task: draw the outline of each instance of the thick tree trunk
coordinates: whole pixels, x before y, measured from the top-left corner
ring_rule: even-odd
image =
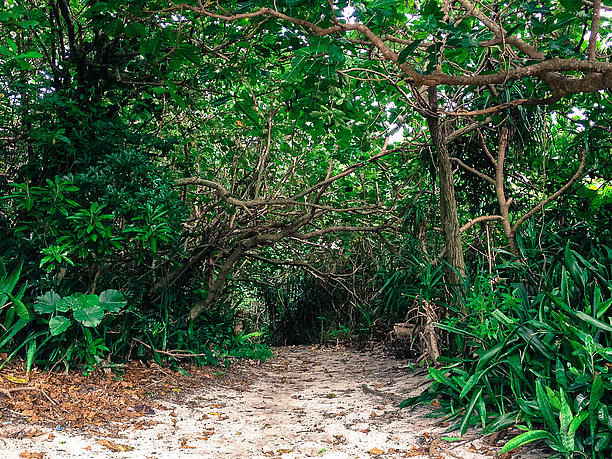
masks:
[[[439,120],[437,113],[437,87],[429,87],[429,98],[431,115],[427,117],[428,127],[437,152],[438,171],[440,194],[440,207],[441,223],[446,249],[446,258],[450,266],[447,272],[448,280],[454,284],[462,284],[462,278],[465,274],[465,268],[462,239],[458,217],[451,159],[446,141],[445,131]]]

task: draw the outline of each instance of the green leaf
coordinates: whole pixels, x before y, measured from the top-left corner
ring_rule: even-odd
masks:
[[[145,27],[142,24],[135,22],[129,24],[125,27],[124,31],[127,37],[132,38],[143,37],[147,36]]]
[[[519,435],[508,441],[500,451],[499,454],[502,454],[513,450],[531,442],[538,440],[545,439],[550,440],[554,440],[554,437],[548,432],[544,430],[532,430]]]
[[[12,293],[19,279],[23,264],[22,262],[8,277],[1,276],[0,281],[0,293],[5,293],[9,294]],[[6,304],[7,297],[0,295],[0,308]]]
[[[22,317],[4,334],[0,343],[0,349],[15,336],[22,329],[30,322],[30,319]]]
[[[475,373],[471,376],[465,384],[461,392],[459,397],[462,398],[466,396],[473,387],[487,371],[488,369],[486,370],[482,370]]]
[[[573,440],[575,433],[583,422],[586,420],[589,415],[588,413],[583,411],[574,416],[569,425],[568,432],[572,439]]]
[[[78,321],[83,325],[87,327],[95,327],[100,324],[104,315],[104,311],[102,309],[99,305],[94,305],[96,306],[91,306],[80,309],[74,311],[73,315],[74,319]]]
[[[562,387],[566,389],[567,389],[568,385],[568,382],[566,374],[564,365],[563,364],[559,358],[558,357],[556,361],[555,372],[555,378],[558,384]]]
[[[79,300],[81,304],[77,308],[76,304],[72,309],[80,309],[85,307],[89,307],[98,306],[100,300],[97,295],[88,295],[81,293],[77,293],[72,295]]]
[[[17,59],[30,59],[39,58],[43,57],[42,53],[35,51],[31,50],[21,54],[14,57]]]
[[[55,316],[49,320],[49,329],[52,336],[56,336],[61,334],[67,330],[71,324],[71,320],[69,318],[62,316]]]
[[[483,388],[481,387],[477,393],[475,393],[470,402],[462,419],[460,426],[460,430],[462,437],[466,433],[469,427],[469,423],[472,413],[482,394]]]
[[[551,405],[548,397],[540,380],[538,379],[536,382],[536,395],[538,404],[547,427],[551,430],[553,434],[558,435],[559,433],[559,428],[555,417],[553,414]]]
[[[595,430],[597,425],[598,419],[599,405],[604,393],[604,388],[603,381],[601,375],[597,374],[595,378],[592,385],[588,409],[589,423],[590,435],[593,440],[595,437]],[[592,441],[592,448],[594,445]]]
[[[120,310],[127,305],[127,301],[124,295],[120,292],[116,290],[110,289],[103,291],[100,295],[99,300],[99,304],[102,309],[109,312],[116,312]]]
[[[582,2],[581,2],[577,0],[559,0],[560,4],[567,10],[572,12],[576,12],[580,10],[582,6]]]
[[[69,296],[61,299],[56,305],[56,312],[66,312],[72,309],[74,310],[82,308],[82,304],[81,300],[73,295]]]
[[[573,418],[571,408],[565,397],[563,389],[559,389],[561,406],[559,416],[561,441],[563,446],[567,452],[573,451],[575,446],[574,437],[574,433],[570,431],[570,426]]]
[[[34,359],[35,354],[37,349],[37,344],[35,339],[33,339],[28,343],[27,347],[26,356],[26,375],[28,375],[31,369]]]
[[[580,318],[585,321],[603,330],[610,332],[612,332],[612,326],[606,324],[580,311],[578,311],[574,314]]]
[[[510,426],[515,424],[516,422],[518,411],[514,411],[502,415],[497,418],[483,429],[482,434],[486,435]]]
[[[11,294],[7,294],[8,296],[11,300],[13,307],[20,318],[23,318],[30,319],[30,313],[24,303],[16,297]]]
[[[59,295],[53,291],[50,291],[37,298],[37,302],[34,304],[34,309],[37,313],[42,314],[51,313],[55,312],[56,304],[62,299]]]
[[[161,38],[157,36],[142,41],[140,45],[140,54],[145,57],[150,58],[157,52],[159,47],[161,43]]]
[[[412,42],[403,49],[398,56],[398,61],[397,59],[398,64],[401,64],[406,62],[407,58],[411,56],[414,51],[416,50],[423,40],[424,39],[417,39]]]

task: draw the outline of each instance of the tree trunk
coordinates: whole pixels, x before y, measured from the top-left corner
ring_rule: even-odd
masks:
[[[233,251],[221,266],[218,273],[208,291],[206,296],[203,300],[196,303],[192,308],[189,315],[189,319],[192,321],[196,319],[203,311],[208,310],[219,297],[226,283],[226,281],[234,266],[243,256],[247,252],[246,248],[240,246],[234,249]]]
[[[465,274],[465,269],[462,238],[458,219],[457,206],[454,186],[452,165],[445,134],[445,129],[440,123],[437,113],[437,87],[429,87],[429,99],[431,115],[427,116],[428,127],[437,152],[438,171],[440,194],[440,207],[441,223],[446,249],[446,258],[450,266],[447,272],[448,279],[453,284],[462,285],[462,278]]]

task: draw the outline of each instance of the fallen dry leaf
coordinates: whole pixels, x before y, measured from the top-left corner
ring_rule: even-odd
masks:
[[[41,459],[44,457],[45,453],[41,452],[30,452],[26,450],[19,454],[20,459],[21,458],[30,459]]]
[[[182,440],[181,438],[181,444],[179,448],[182,449],[194,449],[197,447],[193,446],[187,445],[187,439],[183,438]]]
[[[468,452],[473,453],[478,453],[478,451],[476,447],[475,447],[473,443],[471,443],[468,449]]]
[[[377,448],[372,448],[371,450],[367,451],[367,453],[374,456],[384,454],[384,451]]]
[[[406,453],[406,457],[413,457],[423,455],[428,455],[428,451],[425,450],[425,449],[414,447],[409,448],[411,449]]]
[[[114,452],[125,452],[134,450],[134,448],[128,445],[118,444],[106,439],[102,439],[97,442],[97,444],[110,450]]]
[[[43,435],[45,433],[44,432],[36,427],[31,427],[27,432],[25,436],[28,438],[31,438]]]

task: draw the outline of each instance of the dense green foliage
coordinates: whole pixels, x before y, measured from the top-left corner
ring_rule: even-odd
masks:
[[[517,423],[528,431],[507,444],[507,450],[532,440],[543,440],[562,456],[610,457],[612,426],[609,415],[612,359],[611,276],[612,164],[610,160],[612,97],[610,3],[547,0],[522,2],[410,0],[319,1],[261,0],[174,4],[161,1],[6,0],[0,3],[0,264],[0,349],[7,359],[23,355],[27,365],[78,367],[88,372],[134,357],[175,364],[189,358],[203,364],[225,362],[228,357],[268,358],[268,345],[388,336],[398,322],[410,331],[402,346],[429,366],[433,385],[412,403],[436,399],[461,432],[476,424],[491,432]]]

